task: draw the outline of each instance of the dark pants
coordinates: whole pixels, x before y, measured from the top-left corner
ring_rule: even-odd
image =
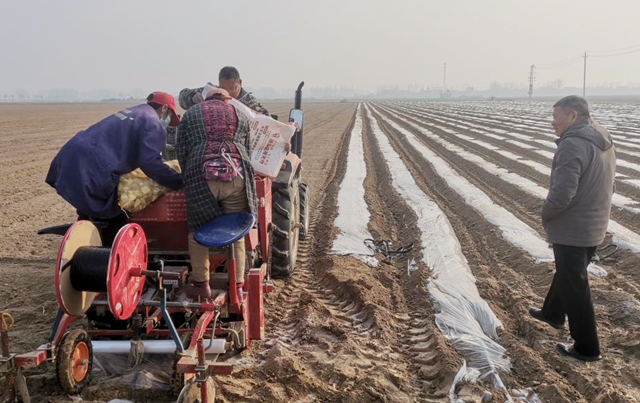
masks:
[[[107,247],[111,247],[119,230],[128,223],[128,219],[127,215],[123,213],[111,219],[96,219],[78,211],[78,220],[86,220],[94,222],[100,231],[103,246]]]
[[[594,310],[591,298],[587,269],[597,247],[579,247],[553,244],[556,269],[552,284],[543,305],[542,312],[545,317],[552,322],[560,324],[564,323],[566,314],[568,318],[570,333],[575,342],[574,348],[581,354],[593,356],[600,354]]]

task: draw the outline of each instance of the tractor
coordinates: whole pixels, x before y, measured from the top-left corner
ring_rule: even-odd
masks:
[[[58,382],[65,394],[78,394],[90,383],[94,354],[129,354],[129,363],[134,366],[140,363],[146,354],[174,354],[172,388],[180,402],[212,403],[215,399],[214,374],[231,374],[232,364],[218,359],[249,347],[252,342],[265,339],[264,296],[275,288],[270,278],[285,278],[291,275],[296,265],[298,244],[309,232],[309,188],[301,179],[304,114],[301,108],[303,82],[296,89],[294,108],[290,110],[289,121],[297,123],[297,129],[291,141],[291,148],[276,179],[255,175],[258,204],[257,221],[251,213],[226,214],[196,230],[195,237],[197,242],[210,248],[210,284],[212,295],[210,299],[185,298],[184,290],[190,270],[185,194],[180,191],[166,194],[143,210],[130,216],[129,223],[120,229],[111,248],[104,247],[99,234],[105,223],[84,221],[42,229],[37,234],[63,235],[55,266],[55,289],[59,306],[48,341],[32,352],[12,355],[8,349],[10,316],[3,313],[0,331],[0,374],[4,374],[9,400],[14,401],[19,394],[23,401],[30,401],[24,375],[45,363],[55,366]],[[244,237],[248,256],[246,268],[236,267],[232,243]],[[245,287],[239,291],[235,286],[236,270],[247,270]]]

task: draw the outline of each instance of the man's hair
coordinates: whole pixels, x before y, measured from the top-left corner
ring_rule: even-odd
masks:
[[[583,98],[578,96],[572,95],[573,96],[568,96],[561,99],[552,106],[555,107],[560,107],[569,109],[578,113],[578,117],[589,117],[590,115],[587,101]]]
[[[163,106],[163,105],[154,102],[150,102],[153,97],[153,93],[150,93],[146,99],[147,103],[147,104],[151,106],[154,110],[157,110]]]
[[[229,66],[225,66],[220,70],[218,79],[220,80],[218,81],[227,80],[234,80],[239,81],[240,79],[240,75],[238,71],[235,67]]]

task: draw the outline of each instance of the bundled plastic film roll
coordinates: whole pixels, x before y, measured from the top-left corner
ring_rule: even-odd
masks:
[[[121,176],[118,186],[118,203],[123,210],[133,213],[141,211],[156,200],[162,195],[171,191],[171,189],[161,185],[146,176],[141,169],[137,169],[129,173]],[[170,161],[164,163],[178,172],[182,172],[177,160]]]

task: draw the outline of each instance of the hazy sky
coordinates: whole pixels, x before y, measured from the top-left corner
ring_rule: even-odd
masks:
[[[29,91],[65,87],[81,90],[100,89],[129,90],[133,88],[160,89],[175,93],[185,86],[198,86],[217,79],[217,72],[224,64],[237,66],[247,87],[290,88],[303,79],[311,86],[348,86],[371,91],[381,84],[408,84],[437,85],[442,82],[443,63],[447,61],[449,86],[473,86],[486,89],[492,81],[526,84],[530,65],[559,62],[586,51],[599,51],[640,45],[640,0],[443,0],[293,1],[135,0],[92,1],[88,0],[0,0],[0,92],[23,88]],[[616,57],[589,58],[588,84],[640,82],[640,52]],[[582,59],[576,59],[576,63],[563,69],[536,71],[539,85],[560,78],[567,85],[582,86]]]

